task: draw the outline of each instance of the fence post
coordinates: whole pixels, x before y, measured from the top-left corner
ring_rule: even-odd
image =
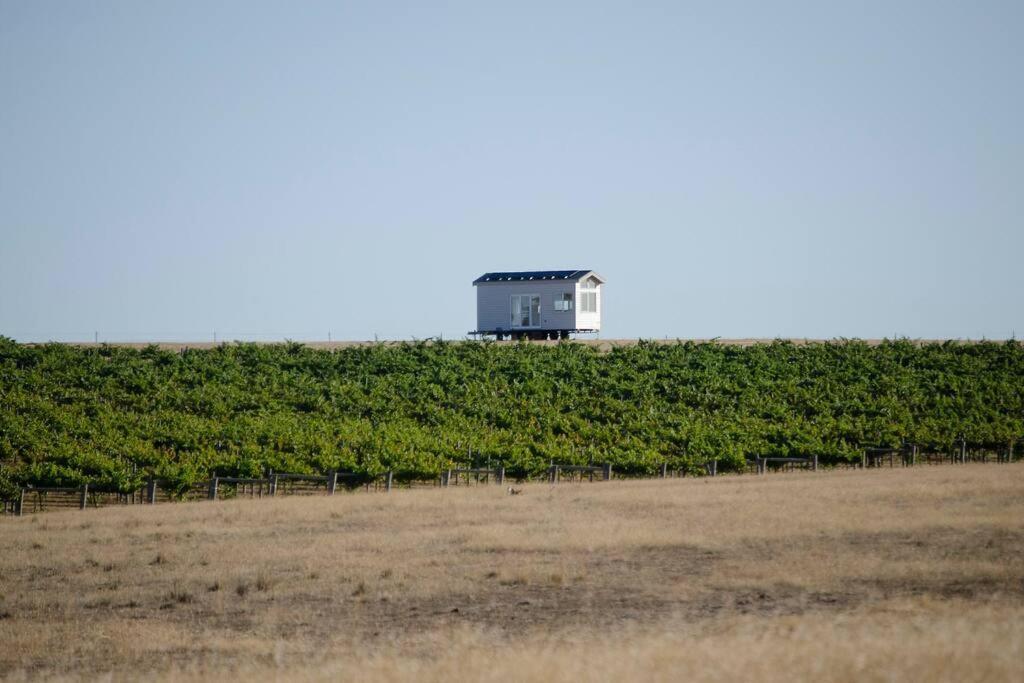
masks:
[[[718,461],[719,460],[715,459],[711,461],[711,476],[713,477],[717,476],[717,463]]]
[[[337,479],[337,471],[331,470],[327,475],[326,479],[327,483],[327,495],[334,495],[336,489]]]
[[[867,466],[867,453],[865,450],[862,454],[862,460],[861,465],[862,469],[866,468]]]
[[[217,496],[218,488],[218,477],[215,476],[210,480],[209,487],[208,499],[212,501],[216,500]]]
[[[813,455],[813,460],[812,471],[818,471],[818,469],[819,461],[817,453]]]
[[[156,494],[157,484],[155,479],[150,479],[147,484],[147,497],[146,502],[149,504],[156,504]]]
[[[451,469],[448,469],[442,472],[442,487],[448,487],[450,483]]]
[[[766,474],[766,459],[760,456],[756,456],[757,464],[757,473],[761,475]]]
[[[603,480],[608,482],[611,478],[612,472],[612,464],[610,462],[603,464]]]
[[[88,488],[88,484],[83,484],[81,488],[80,497],[80,509],[83,510],[86,508],[87,502]]]
[[[503,465],[498,467],[496,477],[496,482],[499,486],[503,485],[505,476],[505,469]]]
[[[667,477],[667,462],[663,462],[661,465],[660,470],[660,477],[663,479]]]
[[[19,497],[16,503],[16,507],[15,512],[16,516],[22,516],[23,514],[24,501],[25,493],[25,489],[21,487]]]
[[[965,437],[961,437],[960,444],[960,460],[961,464],[965,464],[967,455],[967,445]]]
[[[389,469],[386,473],[385,486],[385,491],[390,492],[392,488],[393,480],[393,470]]]

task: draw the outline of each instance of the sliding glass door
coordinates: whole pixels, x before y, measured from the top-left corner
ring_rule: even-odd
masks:
[[[514,328],[537,327],[540,325],[540,295],[512,295],[511,300],[511,326]]]

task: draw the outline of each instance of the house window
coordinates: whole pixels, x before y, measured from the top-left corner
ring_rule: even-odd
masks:
[[[513,328],[530,327],[538,327],[540,324],[540,295],[512,295],[511,300],[511,324]]]
[[[554,303],[554,311],[570,311],[573,307],[573,293],[567,292],[556,296]]]
[[[579,308],[580,312],[589,313],[597,313],[597,281],[592,278],[589,278],[580,284],[580,293]]]

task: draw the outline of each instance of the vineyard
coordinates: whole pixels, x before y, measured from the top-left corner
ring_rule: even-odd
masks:
[[[842,341],[801,345],[784,342],[740,347],[712,344],[642,342],[605,353],[580,344],[539,345],[445,342],[363,346],[325,352],[293,343],[276,345],[227,344],[208,350],[129,349],[112,346],[86,348],[57,344],[28,346],[0,336],[0,488],[89,485],[112,491],[135,491],[154,476],[186,488],[211,476],[256,477],[272,471],[317,474],[337,470],[375,477],[389,470],[404,478],[433,478],[446,468],[503,466],[512,477],[537,476],[552,463],[611,462],[618,474],[654,474],[664,465],[697,473],[712,459],[722,472],[743,467],[748,456],[817,457],[826,465],[859,460],[866,446],[897,446],[908,440],[936,450],[948,449],[961,433],[973,447],[1005,448],[1024,435],[1024,348],[1018,342],[936,343]]]

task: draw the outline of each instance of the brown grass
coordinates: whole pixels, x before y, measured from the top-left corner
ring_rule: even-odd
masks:
[[[496,486],[369,495],[205,503],[91,510],[0,520],[0,677],[82,677],[233,678],[241,674],[301,679],[384,680],[866,680],[1022,680],[1024,670],[1024,467],[988,464],[972,466],[548,486],[534,483],[512,498]]]
[[[70,346],[93,348],[108,346],[140,350],[154,344],[162,350],[177,352],[184,349],[209,350],[225,344],[233,345],[234,341],[202,341],[182,342],[160,341],[141,342],[115,341],[97,343],[84,341],[65,343]],[[708,343],[724,346],[745,347],[775,343],[777,338],[667,338],[645,340],[653,343],[674,345],[681,342]],[[330,341],[308,340],[297,342],[309,348],[321,350],[337,350],[355,347],[382,346],[398,346],[416,342],[414,340],[358,341]],[[601,352],[608,352],[615,348],[635,346],[641,341],[636,338],[604,339],[587,336],[581,336],[567,341],[572,343],[592,347]],[[935,339],[913,339],[913,343],[920,345],[952,341],[963,344],[975,344],[984,341],[1002,342],[1007,340]],[[843,341],[842,339],[789,338],[785,340],[795,345],[819,344]],[[550,346],[565,342],[550,340],[533,340],[528,342],[535,345]],[[857,339],[873,347],[880,345],[887,339]],[[287,343],[283,340],[269,341],[245,342],[260,345],[275,345]],[[503,345],[514,345],[522,342],[516,340],[505,340],[494,344]],[[37,346],[41,343],[27,342],[25,346]],[[427,345],[434,342],[430,339],[426,339]],[[456,338],[449,341],[460,341]]]

